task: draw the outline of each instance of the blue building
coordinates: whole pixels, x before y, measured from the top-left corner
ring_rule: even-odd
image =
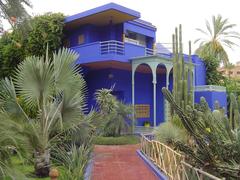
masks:
[[[119,5],[114,3],[111,3],[65,18],[65,46],[69,47],[79,53],[79,58],[76,63],[82,67],[85,80],[86,80],[89,94],[88,99],[89,108],[95,104],[94,93],[97,89],[104,88],[110,88],[114,86],[113,94],[119,99],[127,103],[135,105],[136,111],[136,121],[138,126],[142,126],[145,122],[149,121],[153,127],[168,119],[168,104],[165,100],[161,91],[162,87],[167,87],[171,90],[173,85],[172,66],[172,54],[160,44],[156,44],[156,27],[149,22],[140,19],[140,13],[136,11]],[[201,95],[206,98],[211,108],[214,108],[214,103],[217,99],[222,107],[226,107],[226,96],[225,89],[221,87],[211,86],[206,86],[206,70],[203,62],[197,55],[192,56],[195,91],[194,96],[195,102],[199,102]],[[187,55],[185,58],[188,59]]]

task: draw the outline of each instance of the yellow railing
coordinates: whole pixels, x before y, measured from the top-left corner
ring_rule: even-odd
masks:
[[[200,169],[194,167],[184,161],[184,156],[174,150],[168,146],[160,142],[153,139],[152,135],[148,134],[149,135],[142,135],[141,140],[141,150],[145,155],[147,157],[169,178],[169,180],[193,180],[191,179],[198,180],[220,180],[220,178],[218,178]]]

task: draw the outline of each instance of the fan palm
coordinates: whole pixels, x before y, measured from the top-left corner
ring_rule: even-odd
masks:
[[[74,64],[74,63],[78,56],[70,50],[66,49],[62,49],[58,53],[54,53],[52,59],[49,58],[47,53],[45,57],[29,57],[19,65],[13,80],[6,79],[1,82],[3,89],[0,93],[0,104],[11,116],[15,116],[25,122],[24,125],[25,130],[23,135],[27,136],[34,150],[35,160],[35,172],[37,176],[48,176],[50,164],[50,149],[53,142],[60,134],[64,133],[70,129],[74,129],[83,122],[84,117],[86,85],[81,75],[79,75],[79,69]],[[17,95],[20,96],[26,107],[30,109],[33,109],[37,108],[37,115],[35,119],[31,119],[23,109],[19,103]]]
[[[198,31],[205,35],[208,38],[200,38],[196,40],[195,39],[195,43],[199,43],[199,47],[196,51],[196,54],[203,58],[207,56],[212,56],[216,58],[219,62],[223,62],[225,66],[230,61],[226,52],[225,47],[232,48],[237,44],[232,40],[236,39],[240,39],[240,34],[237,32],[231,30],[237,25],[233,24],[230,24],[228,20],[229,19],[223,19],[221,15],[216,16],[218,17],[212,16],[212,22],[211,26],[209,21],[206,21],[206,30],[204,30],[197,28],[197,32]]]

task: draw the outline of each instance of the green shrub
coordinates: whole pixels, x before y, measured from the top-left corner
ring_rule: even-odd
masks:
[[[131,121],[132,109],[132,107],[121,102],[117,100],[117,98],[113,95],[112,94],[112,89],[100,89],[96,91],[95,96],[97,103],[97,108],[99,112],[99,116],[98,119],[103,121],[102,122],[102,126],[97,128],[99,128],[99,134],[105,136],[109,137],[114,136],[120,136],[123,131],[128,132],[130,131],[130,127],[127,121]]]
[[[170,144],[177,141],[186,142],[187,142],[187,137],[186,132],[172,123],[168,121],[169,122],[165,122],[161,124],[160,125],[160,126],[154,129],[154,132],[156,139],[163,143],[168,144]]]
[[[91,147],[84,145],[79,146],[81,147],[74,146],[76,145],[70,145],[72,146],[67,146],[62,148],[58,148],[58,149],[54,151],[55,155],[56,159],[55,157],[56,164],[63,173],[60,175],[58,179],[61,180],[67,180],[65,179],[72,180],[84,180],[84,173],[87,166],[88,162],[90,158],[91,151]]]
[[[178,115],[175,114],[175,116],[174,114],[171,120],[171,123],[181,129],[184,129],[184,127],[181,120]]]
[[[138,144],[139,142],[139,138],[136,136],[128,136],[112,137],[106,137],[98,136],[93,138],[93,143],[97,145],[119,145],[134,144]]]

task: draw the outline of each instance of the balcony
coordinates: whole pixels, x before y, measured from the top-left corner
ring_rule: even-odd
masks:
[[[72,49],[78,53],[79,53],[79,59],[77,60],[77,64],[81,64],[86,63],[103,61],[110,60],[114,60],[123,62],[127,62],[131,58],[142,56],[149,56],[154,54],[154,50],[152,49],[147,48],[143,46],[134,44],[127,42],[123,42],[112,40],[108,41],[104,41],[91,43],[77,46],[70,48]]]

